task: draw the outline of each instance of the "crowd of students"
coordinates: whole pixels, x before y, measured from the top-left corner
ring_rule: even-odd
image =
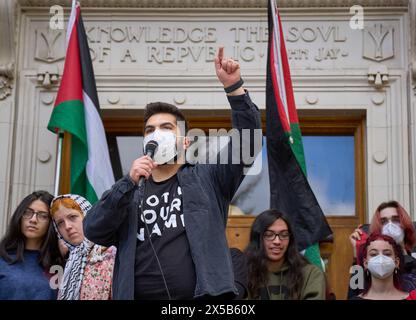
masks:
[[[262,131],[260,112],[243,85],[239,62],[224,56],[224,47],[219,47],[214,62],[217,78],[223,86],[231,108],[232,127],[240,133],[240,141],[228,141],[228,162],[208,164],[186,162],[185,153],[192,143],[186,135],[188,126],[184,115],[175,105],[159,102],[147,104],[144,114],[144,155],[133,161],[129,173],[113,185],[93,206],[80,195],[68,194],[54,197],[45,191],[36,191],[24,198],[13,213],[5,235],[0,243],[0,299],[58,299],[62,300],[155,299],[208,299],[323,300],[330,297],[325,274],[321,266],[312,265],[300,254],[296,245],[296,235],[289,211],[284,213],[271,209],[258,214],[252,226],[249,243],[244,252],[227,246],[226,227],[229,205],[245,174],[246,169],[252,165],[256,156],[261,150],[261,144],[256,146],[253,139],[244,140],[243,129],[253,137],[256,130]],[[410,217],[399,203],[392,201],[378,206],[368,231],[358,227],[350,237],[356,256],[356,261],[363,269],[364,285],[362,289],[350,290],[350,297],[356,299],[413,299],[416,286],[415,259],[411,254],[415,244],[415,230]],[[242,143],[255,153],[245,160],[239,147]],[[148,145],[153,146],[154,157],[150,157],[151,152]]]
[[[110,299],[114,263],[116,254],[116,247],[106,248],[93,243],[84,236],[83,229],[83,220],[91,205],[85,198],[77,195],[62,195],[55,198],[46,191],[36,191],[24,198],[13,214],[5,235],[0,244],[0,299],[17,299],[21,300],[36,299],[85,300],[91,299],[95,300]]]
[[[5,235],[0,243],[0,299],[85,300],[105,300],[112,299],[112,289],[113,273],[117,250],[114,246],[104,247],[90,241],[84,235],[83,221],[91,207],[90,203],[81,196],[69,194],[54,197],[45,191],[36,191],[24,198],[13,213]],[[281,300],[327,300],[326,280],[325,273],[318,267],[309,263],[296,248],[295,233],[288,216],[276,210],[267,210],[257,216],[252,226],[249,243],[244,253],[235,248],[230,249],[238,294],[233,298],[242,299]],[[364,283],[363,287],[355,290],[349,288],[348,298],[354,300],[416,300],[416,259],[412,255],[416,242],[415,229],[410,217],[402,206],[396,201],[383,203],[377,208],[368,230],[360,226],[349,236],[356,255],[354,262],[363,268]],[[54,276],[59,275],[57,286]]]

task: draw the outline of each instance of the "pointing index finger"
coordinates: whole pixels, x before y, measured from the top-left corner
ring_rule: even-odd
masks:
[[[221,45],[218,49],[217,54],[218,60],[219,58],[219,63],[221,63],[224,56],[224,47],[222,46]]]

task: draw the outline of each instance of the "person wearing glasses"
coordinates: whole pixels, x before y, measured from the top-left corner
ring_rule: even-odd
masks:
[[[323,272],[316,266],[309,263],[298,251],[295,241],[295,236],[287,216],[279,211],[271,209],[263,212],[257,216],[252,226],[250,236],[250,241],[245,251],[248,267],[248,281],[249,299],[272,300],[324,300],[326,292],[326,281]]]
[[[388,201],[380,204],[377,208],[372,218],[369,228],[361,225],[356,228],[349,238],[353,248],[354,256],[353,265],[363,263],[356,258],[361,246],[366,242],[369,233],[378,233],[392,237],[400,247],[404,256],[402,281],[403,289],[408,292],[416,289],[416,254],[415,250],[416,240],[416,232],[410,216],[399,202],[395,201]],[[362,292],[362,288],[352,288],[349,285],[348,293],[348,297],[351,298],[358,295]]]
[[[52,265],[62,265],[63,261],[58,248],[58,241],[51,222],[49,211],[49,207],[52,200],[53,196],[46,191],[35,191],[23,199],[17,207],[12,216],[5,235],[0,243],[0,300],[55,300],[57,296],[57,292],[50,284],[51,277],[54,275],[50,273]]]

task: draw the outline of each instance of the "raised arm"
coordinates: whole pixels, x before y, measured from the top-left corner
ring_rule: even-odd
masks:
[[[231,200],[242,180],[245,172],[252,164],[256,156],[261,150],[262,141],[261,138],[261,127],[260,114],[258,108],[251,100],[248,93],[242,86],[240,67],[239,63],[230,58],[224,58],[224,47],[219,47],[215,60],[215,68],[218,79],[222,84],[227,93],[227,97],[232,110],[232,127],[238,131],[238,137],[230,138],[230,142],[228,145],[228,162],[225,164],[211,164],[210,168],[218,181],[222,192],[226,199]],[[260,137],[257,141],[254,139],[256,130]],[[253,161],[243,155],[251,154]],[[245,128],[245,134],[242,133]],[[239,142],[236,143],[235,139]]]
[[[239,63],[234,60],[230,58],[224,58],[224,47],[219,47],[215,59],[215,68],[218,79],[223,84],[224,88],[228,88],[237,83],[241,78],[240,67]],[[233,96],[244,95],[245,92],[242,86],[240,86],[226,95]]]

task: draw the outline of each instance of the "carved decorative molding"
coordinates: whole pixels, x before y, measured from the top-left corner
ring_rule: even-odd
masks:
[[[0,42],[1,46],[0,55],[0,100],[4,99],[11,94],[12,83],[14,71],[14,37],[15,33],[14,24],[14,20],[15,2],[11,0],[0,1]]]
[[[0,76],[1,76],[12,79],[13,77],[14,68],[14,64],[12,62],[8,62],[10,63],[4,65],[0,65]]]
[[[382,86],[388,82],[388,78],[389,74],[388,69],[385,65],[372,65],[374,66],[370,66],[368,73],[368,82],[373,83],[376,89],[380,89]]]
[[[37,73],[37,81],[46,89],[50,89],[53,85],[57,84],[59,80],[59,76],[58,67],[55,65],[41,65],[38,70]]]
[[[13,68],[11,67],[9,68],[8,66],[4,67],[5,66],[0,66],[0,100],[4,100],[5,98],[11,94],[12,84],[12,76],[10,76],[13,72]]]
[[[378,62],[389,59],[394,57],[394,39],[393,35],[394,29],[393,27],[385,27],[382,23],[378,23],[373,26],[369,26],[363,30],[363,57]]]
[[[39,29],[35,30],[35,51],[34,55],[35,60],[41,61],[47,63],[53,63],[57,61],[61,60],[65,58],[65,53],[63,45],[63,40],[61,40],[65,38],[65,33],[60,30],[52,30],[48,28],[42,29],[44,30]]]
[[[239,7],[267,7],[267,0],[82,0],[82,7],[131,7],[154,8],[167,7],[172,8],[192,8]],[[280,8],[300,7],[350,7],[354,5],[360,5],[368,7],[403,7],[407,8],[409,4],[409,0],[278,0],[278,4]],[[58,5],[70,7],[71,0],[17,0],[22,6],[35,7]]]

